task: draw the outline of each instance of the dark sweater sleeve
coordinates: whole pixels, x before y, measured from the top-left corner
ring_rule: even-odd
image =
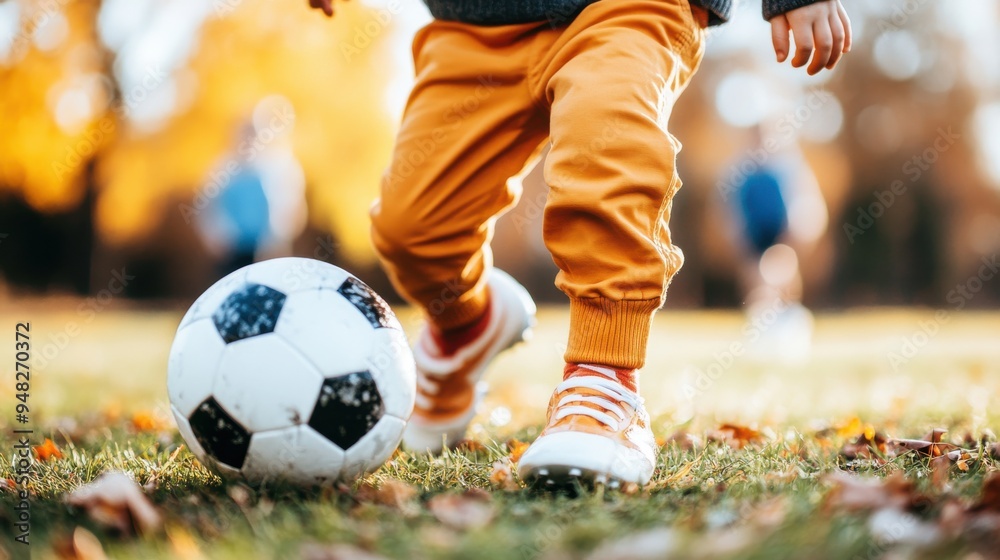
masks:
[[[795,9],[819,2],[820,0],[763,0],[763,16],[765,20],[769,20],[774,17],[788,12]]]

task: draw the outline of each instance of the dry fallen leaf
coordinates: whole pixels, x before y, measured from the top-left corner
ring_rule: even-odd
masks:
[[[602,544],[586,557],[586,560],[656,560],[673,556],[681,544],[675,530],[665,527],[652,529],[627,535],[615,540],[611,540]]]
[[[1000,472],[994,471],[988,476],[984,482],[982,494],[979,501],[969,510],[975,512],[983,512],[987,511],[995,513],[1000,513]]]
[[[326,545],[313,543],[309,543],[300,547],[299,556],[302,560],[386,560],[383,556],[374,553],[348,544],[332,544]]]
[[[131,425],[133,429],[139,432],[157,432],[171,429],[171,424],[162,416],[152,411],[140,411],[133,414],[131,420]]]
[[[494,511],[490,495],[483,490],[473,489],[460,494],[441,494],[434,497],[428,502],[428,507],[433,515],[443,524],[456,529],[479,529],[489,524],[493,517]]]
[[[916,493],[913,483],[905,479],[901,472],[897,472],[887,478],[863,477],[842,471],[837,471],[824,476],[825,480],[834,486],[825,498],[825,507],[832,509],[854,511],[865,511],[886,508],[908,509],[921,499]]]
[[[153,505],[144,494],[136,482],[122,472],[111,471],[103,474],[92,482],[78,488],[69,494],[66,500],[69,504],[84,509],[92,519],[99,523],[112,527],[124,533],[138,532],[144,534],[155,532],[162,526],[161,516]]]
[[[853,417],[844,421],[822,428],[815,432],[815,438],[823,440],[835,437],[844,438],[853,437],[864,432],[864,425],[858,417]]]
[[[463,439],[456,445],[456,449],[460,451],[464,451],[476,453],[481,452],[487,452],[488,448],[480,442],[470,439]]]
[[[400,510],[409,509],[412,505],[412,500],[417,496],[417,490],[412,486],[402,481],[394,479],[387,479],[382,482],[379,487],[376,488],[370,484],[366,484],[360,487],[356,497],[359,501],[370,502],[393,508]]]
[[[38,460],[44,462],[54,459],[60,459],[64,457],[61,451],[50,438],[46,438],[43,443],[33,448]]]
[[[512,464],[510,459],[504,458],[494,462],[489,479],[492,487],[505,491],[516,491],[520,488],[513,477],[512,469],[511,468]]]
[[[626,482],[620,485],[620,492],[625,495],[629,495],[630,496],[639,494],[643,489],[637,483],[633,482]]]
[[[747,516],[752,523],[759,527],[778,527],[783,523],[791,507],[787,498],[783,497],[777,497],[763,502],[752,509],[751,515]]]
[[[205,558],[193,536],[181,526],[177,525],[166,525],[166,533],[172,549],[173,557],[182,560],[201,560]]]
[[[512,463],[517,464],[524,453],[528,448],[530,444],[515,439],[511,439],[506,442],[506,446],[509,451],[509,456]]]
[[[947,431],[943,429],[935,429],[920,439],[907,439],[893,438],[888,440],[888,444],[893,453],[898,455],[914,450],[917,454],[930,457],[939,457],[946,451],[957,449],[956,445],[941,441],[943,436]]]
[[[741,449],[748,444],[764,440],[761,432],[755,429],[745,426],[728,423],[723,423],[717,430],[710,432],[707,436],[707,440],[727,443],[732,447],[736,449]]]
[[[667,447],[673,445],[682,450],[688,451],[700,448],[702,445],[702,441],[698,436],[682,430],[678,430],[668,437],[661,447]]]
[[[76,527],[71,536],[63,540],[61,539],[57,541],[55,547],[59,557],[68,560],[106,560],[107,557],[99,540],[96,536],[82,527]]]
[[[886,445],[888,438],[885,434],[877,431],[872,426],[868,425],[855,439],[844,444],[841,450],[841,454],[847,459],[870,458],[886,454],[887,450]]]

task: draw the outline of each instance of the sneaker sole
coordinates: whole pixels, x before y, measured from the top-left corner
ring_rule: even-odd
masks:
[[[518,465],[519,476],[531,487],[539,489],[564,490],[577,486],[603,485],[613,489],[625,483],[647,484],[652,476],[653,468],[639,451],[623,446],[604,436],[577,432],[562,432],[541,437],[525,452]]]

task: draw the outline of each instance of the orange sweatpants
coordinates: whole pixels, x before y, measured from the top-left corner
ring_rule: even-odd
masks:
[[[498,26],[479,26],[436,20],[418,32],[413,47],[417,81],[407,104],[390,165],[384,177],[380,200],[372,207],[373,242],[393,283],[405,298],[422,307],[438,328],[447,329],[468,323],[484,313],[488,300],[484,281],[492,260],[489,244],[496,219],[518,202],[520,182],[508,181],[534,159],[547,139],[552,143],[543,174],[550,188],[544,212],[544,240],[560,270],[555,283],[570,297],[571,323],[565,360],[634,369],[643,366],[652,316],[664,301],[666,286],[684,261],[681,251],[672,245],[667,224],[673,195],[681,185],[674,166],[680,143],[667,131],[667,120],[676,100],[701,62],[705,36],[687,0],[603,0],[590,5],[568,26],[554,27],[545,22]]]

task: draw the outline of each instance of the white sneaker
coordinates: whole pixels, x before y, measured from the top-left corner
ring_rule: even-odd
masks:
[[[493,269],[487,282],[491,299],[490,317],[483,334],[451,355],[444,356],[426,326],[420,334],[414,350],[417,375],[417,392],[414,411],[405,429],[403,441],[409,450],[439,453],[446,446],[453,447],[464,437],[467,429],[485,392],[485,384],[480,381],[491,361],[503,351],[528,338],[535,323],[536,307],[527,291],[509,275],[497,269]]]
[[[576,480],[616,487],[622,483],[646,484],[651,479],[656,462],[656,443],[649,425],[649,417],[640,396],[620,385],[612,370],[598,366],[580,365],[597,374],[571,377],[557,387],[549,403],[547,426],[519,460],[518,471],[521,478],[534,486],[561,488]]]

